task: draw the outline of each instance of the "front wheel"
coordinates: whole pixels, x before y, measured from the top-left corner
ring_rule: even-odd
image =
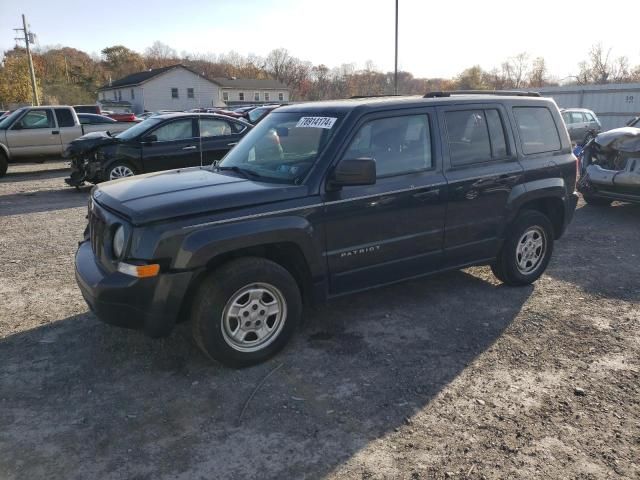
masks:
[[[248,257],[231,261],[205,277],[194,298],[191,317],[193,337],[196,343],[208,357],[232,367],[244,367],[264,361],[275,354],[287,344],[300,320],[302,312],[301,294],[296,281],[286,269],[274,262],[259,257]]]
[[[553,227],[548,218],[540,212],[531,210],[526,210],[519,214],[509,230],[502,248],[496,260],[491,266],[494,275],[505,284],[514,286],[531,284],[543,274],[550,260],[553,251],[554,235]]]
[[[129,163],[123,162],[118,162],[111,164],[106,170],[105,175],[105,181],[115,180],[117,179],[134,176],[138,172]]]

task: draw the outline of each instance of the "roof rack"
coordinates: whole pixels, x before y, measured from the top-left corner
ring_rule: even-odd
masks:
[[[393,94],[382,94],[380,95],[357,95],[349,97],[349,99],[355,99],[374,98],[394,97],[396,96],[405,96],[407,95]]]
[[[432,98],[449,97],[453,95],[485,95],[510,96],[541,97],[540,93],[531,91],[505,90],[456,90],[452,91],[439,91],[429,92],[424,95],[423,98]]]

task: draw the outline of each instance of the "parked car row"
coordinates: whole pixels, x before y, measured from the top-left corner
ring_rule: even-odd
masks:
[[[112,134],[124,131],[136,123],[129,122],[123,123],[100,115],[84,113],[78,114],[72,106],[39,106],[37,107],[23,107],[14,111],[0,120],[0,177],[5,175],[10,162],[18,161],[22,159],[57,157],[61,156],[71,141],[91,132],[108,132]]]
[[[215,114],[187,113],[169,113],[151,117],[117,135],[112,135],[102,132],[86,135],[71,142],[63,155],[71,160],[71,176],[65,180],[67,184],[77,187],[87,182],[93,183],[127,177],[142,173],[201,165],[209,165],[223,157],[253,126],[241,119]]]

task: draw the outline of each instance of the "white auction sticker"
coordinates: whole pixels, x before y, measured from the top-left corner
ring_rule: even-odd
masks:
[[[316,128],[331,129],[337,119],[332,117],[301,117],[297,124],[295,128]]]

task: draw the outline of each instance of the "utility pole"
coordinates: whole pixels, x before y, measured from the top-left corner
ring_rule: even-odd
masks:
[[[398,93],[398,0],[395,0],[395,57],[394,80],[394,94],[397,95]]]
[[[16,41],[24,41],[25,43],[31,80],[33,98],[33,102],[35,106],[39,106],[39,101],[37,91],[36,81],[30,47],[30,43],[34,43],[34,37],[33,33],[29,32],[28,29],[26,19],[24,14],[22,14],[22,18],[23,28],[13,29],[17,32],[22,31],[24,35],[24,38],[15,38]]]

